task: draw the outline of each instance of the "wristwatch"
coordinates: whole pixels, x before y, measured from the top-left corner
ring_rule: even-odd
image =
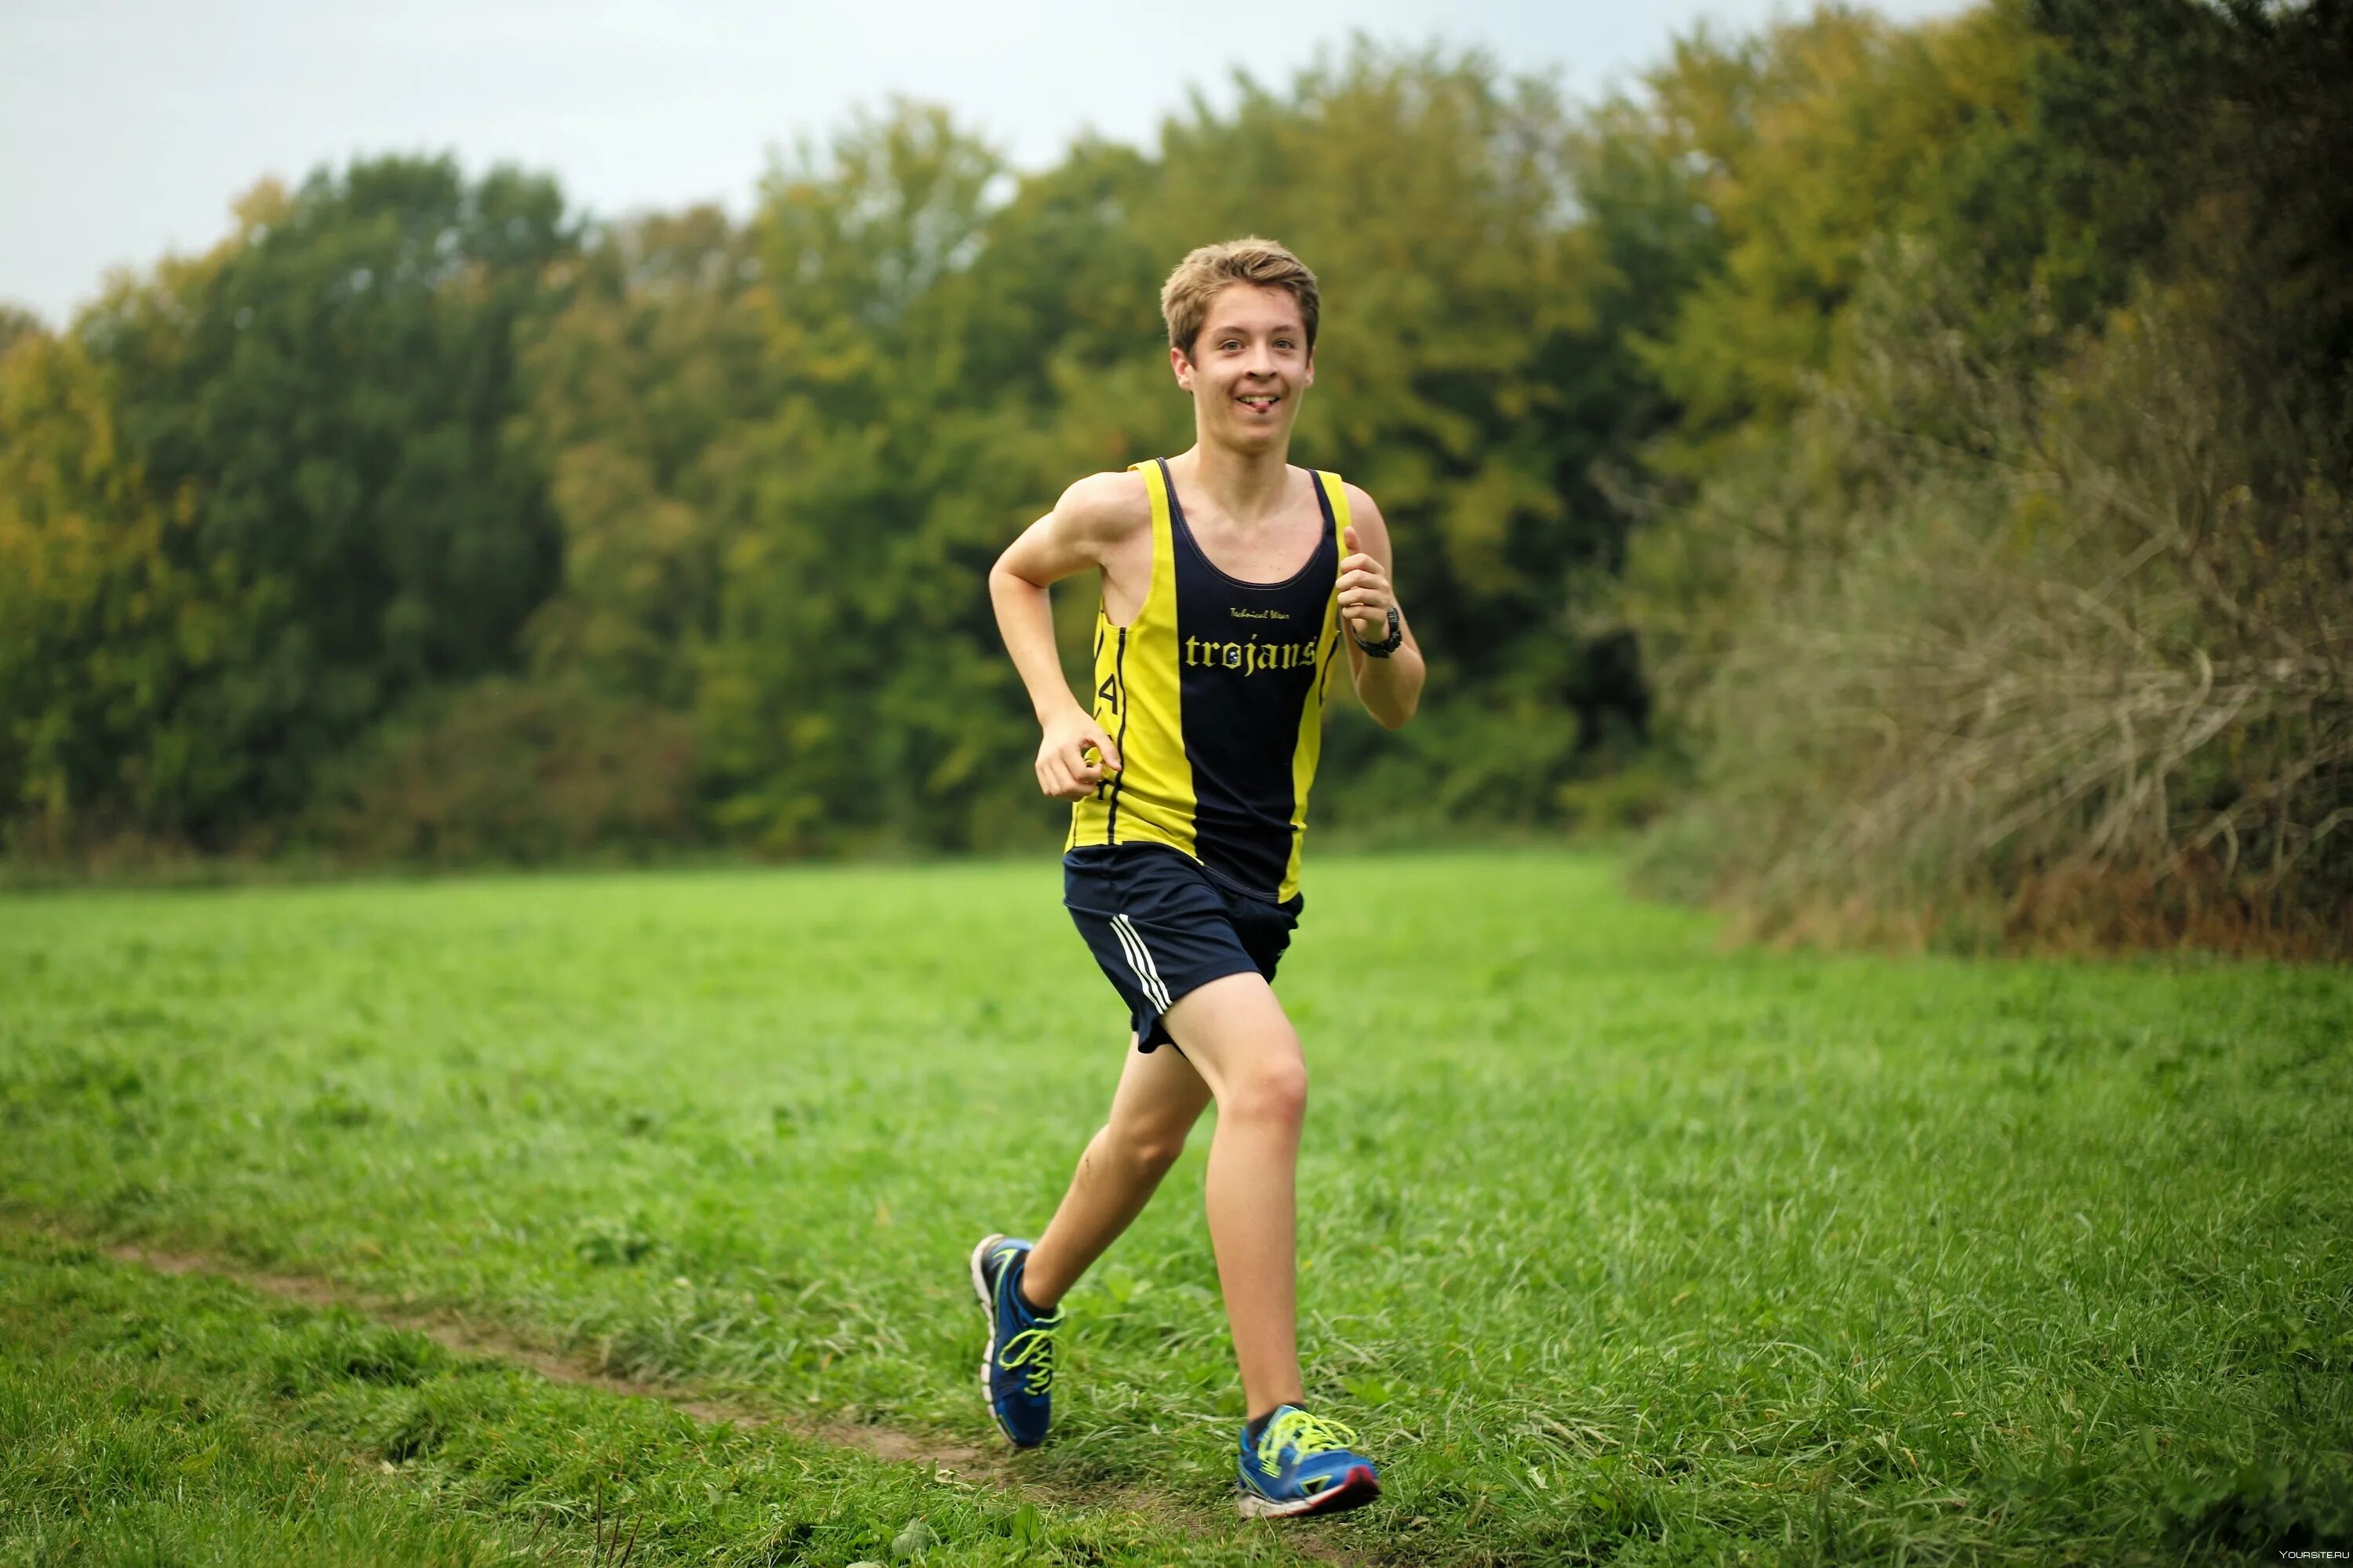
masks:
[[[1369,643],[1356,636],[1353,625],[1350,629],[1350,634],[1359,649],[1369,657],[1387,659],[1402,644],[1403,635],[1399,612],[1393,604],[1386,609],[1388,633],[1385,641],[1376,643]]]

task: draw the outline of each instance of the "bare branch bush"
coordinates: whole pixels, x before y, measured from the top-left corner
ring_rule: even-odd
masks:
[[[1919,249],[1890,246],[1857,304],[1843,365],[1818,388],[1788,450],[1758,454],[1712,485],[1635,563],[1630,613],[1662,654],[1662,687],[1703,758],[1704,802],[1653,853],[1654,869],[1704,863],[1714,890],[1786,930],[1833,915],[1910,930],[2103,941],[2180,939],[2309,952],[2353,949],[2353,510],[2298,410],[2263,385],[2261,355],[2232,341],[2230,302],[2189,289],[2145,290],[2053,371],[2009,373],[1971,354],[1948,276]]]

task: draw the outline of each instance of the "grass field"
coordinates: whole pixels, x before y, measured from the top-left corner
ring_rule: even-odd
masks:
[[[1060,907],[1051,863],[446,882],[201,893],[18,895],[0,908],[0,1562],[616,1562],[598,1514],[636,1534],[631,1563],[1289,1562],[1295,1552],[1393,1563],[2253,1563],[2353,1538],[2353,972],[2185,961],[2084,966],[1721,952],[1704,919],[1624,899],[1603,859],[1525,853],[1325,860],[1282,984],[1315,1074],[1302,1177],[1303,1330],[1312,1399],[1358,1427],[1388,1485],[1375,1508],[1293,1534],[1225,1514],[1236,1392],[1198,1192],[1207,1128],[1147,1215],[1074,1296],[1055,1441],[973,1482],[827,1444],[818,1428],[874,1424],[940,1444],[987,1445],[965,1254],[981,1232],[1041,1225],[1119,1071],[1124,1023]],[[112,1261],[105,1242],[185,1250],[470,1321],[781,1423],[704,1427],[660,1404],[555,1384],[375,1323]]]

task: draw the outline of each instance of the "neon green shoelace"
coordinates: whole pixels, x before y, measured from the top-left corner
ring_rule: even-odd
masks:
[[[999,1364],[1006,1370],[1024,1369],[1024,1387],[1030,1395],[1042,1395],[1050,1390],[1053,1378],[1055,1350],[1054,1332],[1061,1326],[1059,1313],[1053,1319],[1038,1319],[1031,1327],[1017,1334],[1005,1344]]]
[[[1272,1477],[1280,1472],[1278,1455],[1287,1444],[1301,1456],[1353,1449],[1357,1438],[1355,1433],[1345,1425],[1293,1407],[1276,1417],[1261,1435],[1259,1443],[1259,1462],[1263,1472]]]

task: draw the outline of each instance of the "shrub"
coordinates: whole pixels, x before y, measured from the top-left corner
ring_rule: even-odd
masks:
[[[2322,952],[2353,948],[2353,512],[2294,409],[2267,396],[2260,355],[2238,352],[2231,299],[2193,286],[2144,290],[2066,362],[2041,376],[2008,371],[1972,355],[1933,257],[1891,249],[1856,307],[1852,367],[1798,418],[1792,441],[1718,482],[1636,556],[1637,609],[1667,649],[1669,705],[1698,751],[1708,805],[1657,843],[1649,873],[1687,884],[1693,864],[1769,926],[1839,917],[1926,927],[1968,909],[2015,935],[2113,941],[2182,938]],[[1692,561],[1709,566],[1707,596],[1682,603],[1658,588],[1690,579]]]
[[[610,848],[633,853],[691,842],[696,836],[692,746],[686,720],[640,702],[606,697],[571,681],[532,682],[500,676],[428,697],[381,728],[339,763],[316,814],[333,846],[361,859],[450,864],[481,861],[540,863]]]

